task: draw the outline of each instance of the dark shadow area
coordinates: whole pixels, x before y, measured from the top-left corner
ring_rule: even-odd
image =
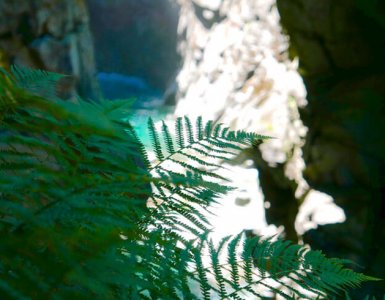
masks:
[[[299,57],[301,71],[308,93],[308,106],[301,111],[301,117],[309,131],[304,149],[304,156],[307,166],[304,173],[306,179],[311,186],[332,196],[337,204],[344,209],[347,219],[345,223],[321,226],[304,234],[304,241],[308,243],[315,249],[321,249],[329,256],[336,256],[352,260],[359,265],[353,266],[357,271],[380,278],[385,279],[385,220],[383,211],[385,206],[384,192],[385,184],[385,90],[384,86],[385,74],[385,6],[383,1],[312,1],[290,1],[278,0],[278,5],[283,25],[290,37],[292,54]],[[385,292],[385,283],[381,282],[367,283],[360,289],[353,291],[353,299],[364,299],[367,294],[382,299]]]
[[[135,0],[119,1],[97,0],[88,0],[91,30],[93,35],[95,48],[96,65],[99,72],[116,73],[143,79],[139,85],[143,86],[144,82],[155,89],[163,91],[170,85],[174,78],[179,64],[179,57],[176,51],[177,47],[177,34],[178,10],[176,4],[168,0],[161,0],[155,1],[145,0],[139,1]]]

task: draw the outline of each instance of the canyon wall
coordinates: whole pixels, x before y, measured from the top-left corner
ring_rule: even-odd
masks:
[[[89,26],[88,12],[84,0],[0,0],[0,64],[6,67],[12,64],[22,65],[71,75],[63,85],[64,92],[67,96],[75,90],[83,97],[95,99],[99,96],[99,90],[95,75],[94,53],[92,39]]]
[[[316,248],[322,248],[328,255],[343,256],[350,258],[364,267],[361,271],[384,279],[385,253],[385,87],[385,3],[380,1],[367,1],[351,0],[335,1],[297,0],[293,1],[277,0],[278,7],[283,25],[290,37],[291,54],[299,57],[300,68],[308,94],[308,104],[301,112],[301,118],[309,130],[303,152],[306,163],[304,176],[310,185],[333,196],[336,203],[344,209],[347,218],[346,223],[322,226],[305,234],[305,241],[309,242]],[[381,298],[385,292],[385,285],[377,283],[368,286],[371,293]],[[356,299],[363,299],[365,295],[361,294]]]
[[[233,129],[247,129],[277,138],[255,149],[250,149],[245,156],[252,158],[259,171],[259,180],[265,197],[267,222],[285,226],[286,237],[297,240],[294,223],[300,207],[311,188],[331,195],[346,214],[347,222],[320,226],[305,233],[302,239],[316,248],[322,249],[328,255],[349,258],[360,264],[359,271],[384,279],[385,251],[385,133],[385,6],[383,2],[357,0],[327,1],[307,0],[279,1],[177,0],[181,7],[178,31],[180,39],[179,50],[184,61],[178,77],[178,96],[177,115],[199,115],[231,125]],[[363,299],[366,292],[382,297],[385,287],[377,283],[368,285],[356,292],[355,299]]]
[[[297,71],[297,62],[288,58],[287,50],[289,45],[287,37],[282,33],[277,9],[274,0],[260,1],[205,1],[177,0],[181,7],[178,31],[180,39],[179,48],[183,62],[182,68],[177,78],[178,88],[178,101],[176,115],[202,116],[206,119],[214,119],[230,126],[234,130],[248,130],[275,137],[256,149],[250,149],[243,154],[244,158],[253,160],[259,171],[259,180],[265,197],[266,217],[268,223],[285,227],[286,237],[294,241],[298,240],[294,222],[300,206],[309,188],[302,177],[303,164],[301,147],[307,130],[300,119],[298,109],[306,104],[306,93],[302,80]]]

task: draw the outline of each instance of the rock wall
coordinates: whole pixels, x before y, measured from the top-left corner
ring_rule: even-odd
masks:
[[[282,22],[290,37],[292,54],[299,57],[300,67],[308,93],[309,104],[301,112],[301,118],[309,129],[304,150],[304,157],[306,162],[305,177],[310,185],[333,196],[337,204],[345,210],[347,221],[342,224],[324,226],[309,232],[304,239],[331,255],[346,256],[364,266],[363,272],[381,278],[385,277],[385,120],[385,3],[381,1],[344,0],[340,1],[294,0],[296,1],[277,0]],[[370,285],[369,292],[381,298],[385,292],[385,285],[380,283]],[[356,299],[364,299],[363,294],[358,294]]]
[[[183,62],[182,68],[177,78],[178,88],[178,102],[176,114],[194,116],[201,115],[206,119],[212,119],[220,121],[236,130],[242,129],[276,137],[260,146],[260,150],[254,149],[248,151],[245,157],[253,159],[259,170],[259,180],[265,196],[267,222],[278,226],[284,225],[287,238],[297,241],[297,235],[294,226],[296,215],[303,196],[308,189],[301,172],[303,165],[301,148],[306,131],[299,117],[298,108],[306,104],[306,93],[302,80],[296,70],[296,62],[289,59],[287,55],[288,41],[279,24],[279,17],[274,0],[248,1],[178,0],[181,10],[178,31],[180,39],[179,49]]]
[[[260,184],[264,194],[267,222],[284,226],[287,237],[296,241],[295,219],[301,204],[310,189],[315,189],[330,195],[345,212],[347,219],[344,223],[321,226],[304,234],[303,240],[331,255],[351,259],[364,267],[356,270],[381,278],[385,278],[385,154],[385,2],[357,0],[326,1],[310,0],[277,0],[278,10],[275,1],[185,0],[177,0],[181,7],[178,31],[183,65],[177,79],[178,95],[177,115],[199,115],[231,125],[233,129],[246,129],[277,137],[257,150],[249,149],[245,155],[253,159],[259,171]],[[375,283],[356,291],[355,299],[363,299],[367,293],[382,297],[385,292],[385,284]],[[297,72],[296,58],[299,58],[300,77]],[[280,17],[286,34],[282,33]]]
[[[95,75],[95,68],[92,39],[89,28],[88,12],[83,0],[0,0],[0,64],[6,66],[10,64],[17,64],[73,75],[72,80],[68,80],[64,88],[69,94],[74,87],[81,96],[89,98],[98,98],[99,90]]]

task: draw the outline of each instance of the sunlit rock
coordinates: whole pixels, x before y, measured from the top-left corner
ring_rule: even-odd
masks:
[[[274,0],[258,1],[215,1],[205,0],[197,1],[177,0],[181,7],[178,31],[180,37],[179,50],[182,56],[183,64],[177,79],[178,89],[178,96],[175,114],[179,116],[187,115],[194,117],[201,115],[205,120],[212,119],[230,126],[234,130],[248,130],[275,137],[259,146],[266,167],[257,166],[261,172],[269,172],[272,177],[281,179],[262,180],[266,189],[281,187],[280,193],[270,193],[270,197],[280,195],[278,199],[272,199],[270,212],[276,212],[280,215],[285,215],[292,220],[284,220],[282,224],[292,223],[292,232],[294,228],[295,213],[292,217],[278,211],[282,201],[293,203],[293,212],[297,211],[301,202],[300,198],[310,189],[302,175],[305,165],[302,155],[302,148],[307,131],[299,115],[299,109],[307,104],[305,87],[298,71],[298,59],[291,60],[288,56],[289,40],[282,32],[279,15]],[[242,186],[242,182],[249,182],[249,174],[240,167],[231,167],[230,178]],[[245,203],[247,197],[250,201],[244,207],[248,209],[254,205],[254,201],[262,201],[262,193],[255,199],[256,192],[241,197]],[[211,10],[210,22],[204,21],[204,14],[198,7]],[[273,174],[281,171],[273,171],[278,165],[283,173],[277,177]],[[237,221],[242,223],[244,218],[240,217]],[[255,159],[255,154],[250,153],[251,158]],[[238,200],[232,199],[232,206]],[[263,205],[258,208],[263,212]],[[254,215],[259,215],[256,208]],[[275,183],[271,180],[282,181]]]
[[[346,219],[344,211],[333,202],[333,198],[326,194],[316,191],[310,191],[306,197],[304,202],[301,207],[297,216],[295,225],[298,233],[302,235],[307,231],[318,227],[318,225],[323,225],[333,223],[343,223]]]

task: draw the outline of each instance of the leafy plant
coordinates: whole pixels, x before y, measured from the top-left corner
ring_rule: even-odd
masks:
[[[346,290],[372,278],[345,268],[345,260],[326,258],[323,254],[285,241],[262,238],[245,239],[243,234],[225,238],[216,246],[209,238],[211,226],[207,217],[210,205],[218,201],[220,195],[234,188],[229,184],[223,185],[223,179],[215,170],[222,167],[218,161],[230,159],[241,149],[268,138],[252,133],[240,131],[235,132],[210,121],[205,123],[199,117],[194,126],[188,117],[177,119],[175,123],[175,139],[165,122],[158,129],[150,118],[148,124],[155,160],[149,160],[149,150],[145,149],[129,122],[115,116],[122,106],[107,102],[90,103],[80,100],[76,103],[65,102],[55,97],[49,98],[60,76],[24,68],[13,67],[12,75],[3,70],[0,79],[0,114],[1,118],[0,145],[0,233],[0,294],[2,299],[207,299],[215,297],[223,299],[269,298],[273,292],[287,299],[321,299]]]

